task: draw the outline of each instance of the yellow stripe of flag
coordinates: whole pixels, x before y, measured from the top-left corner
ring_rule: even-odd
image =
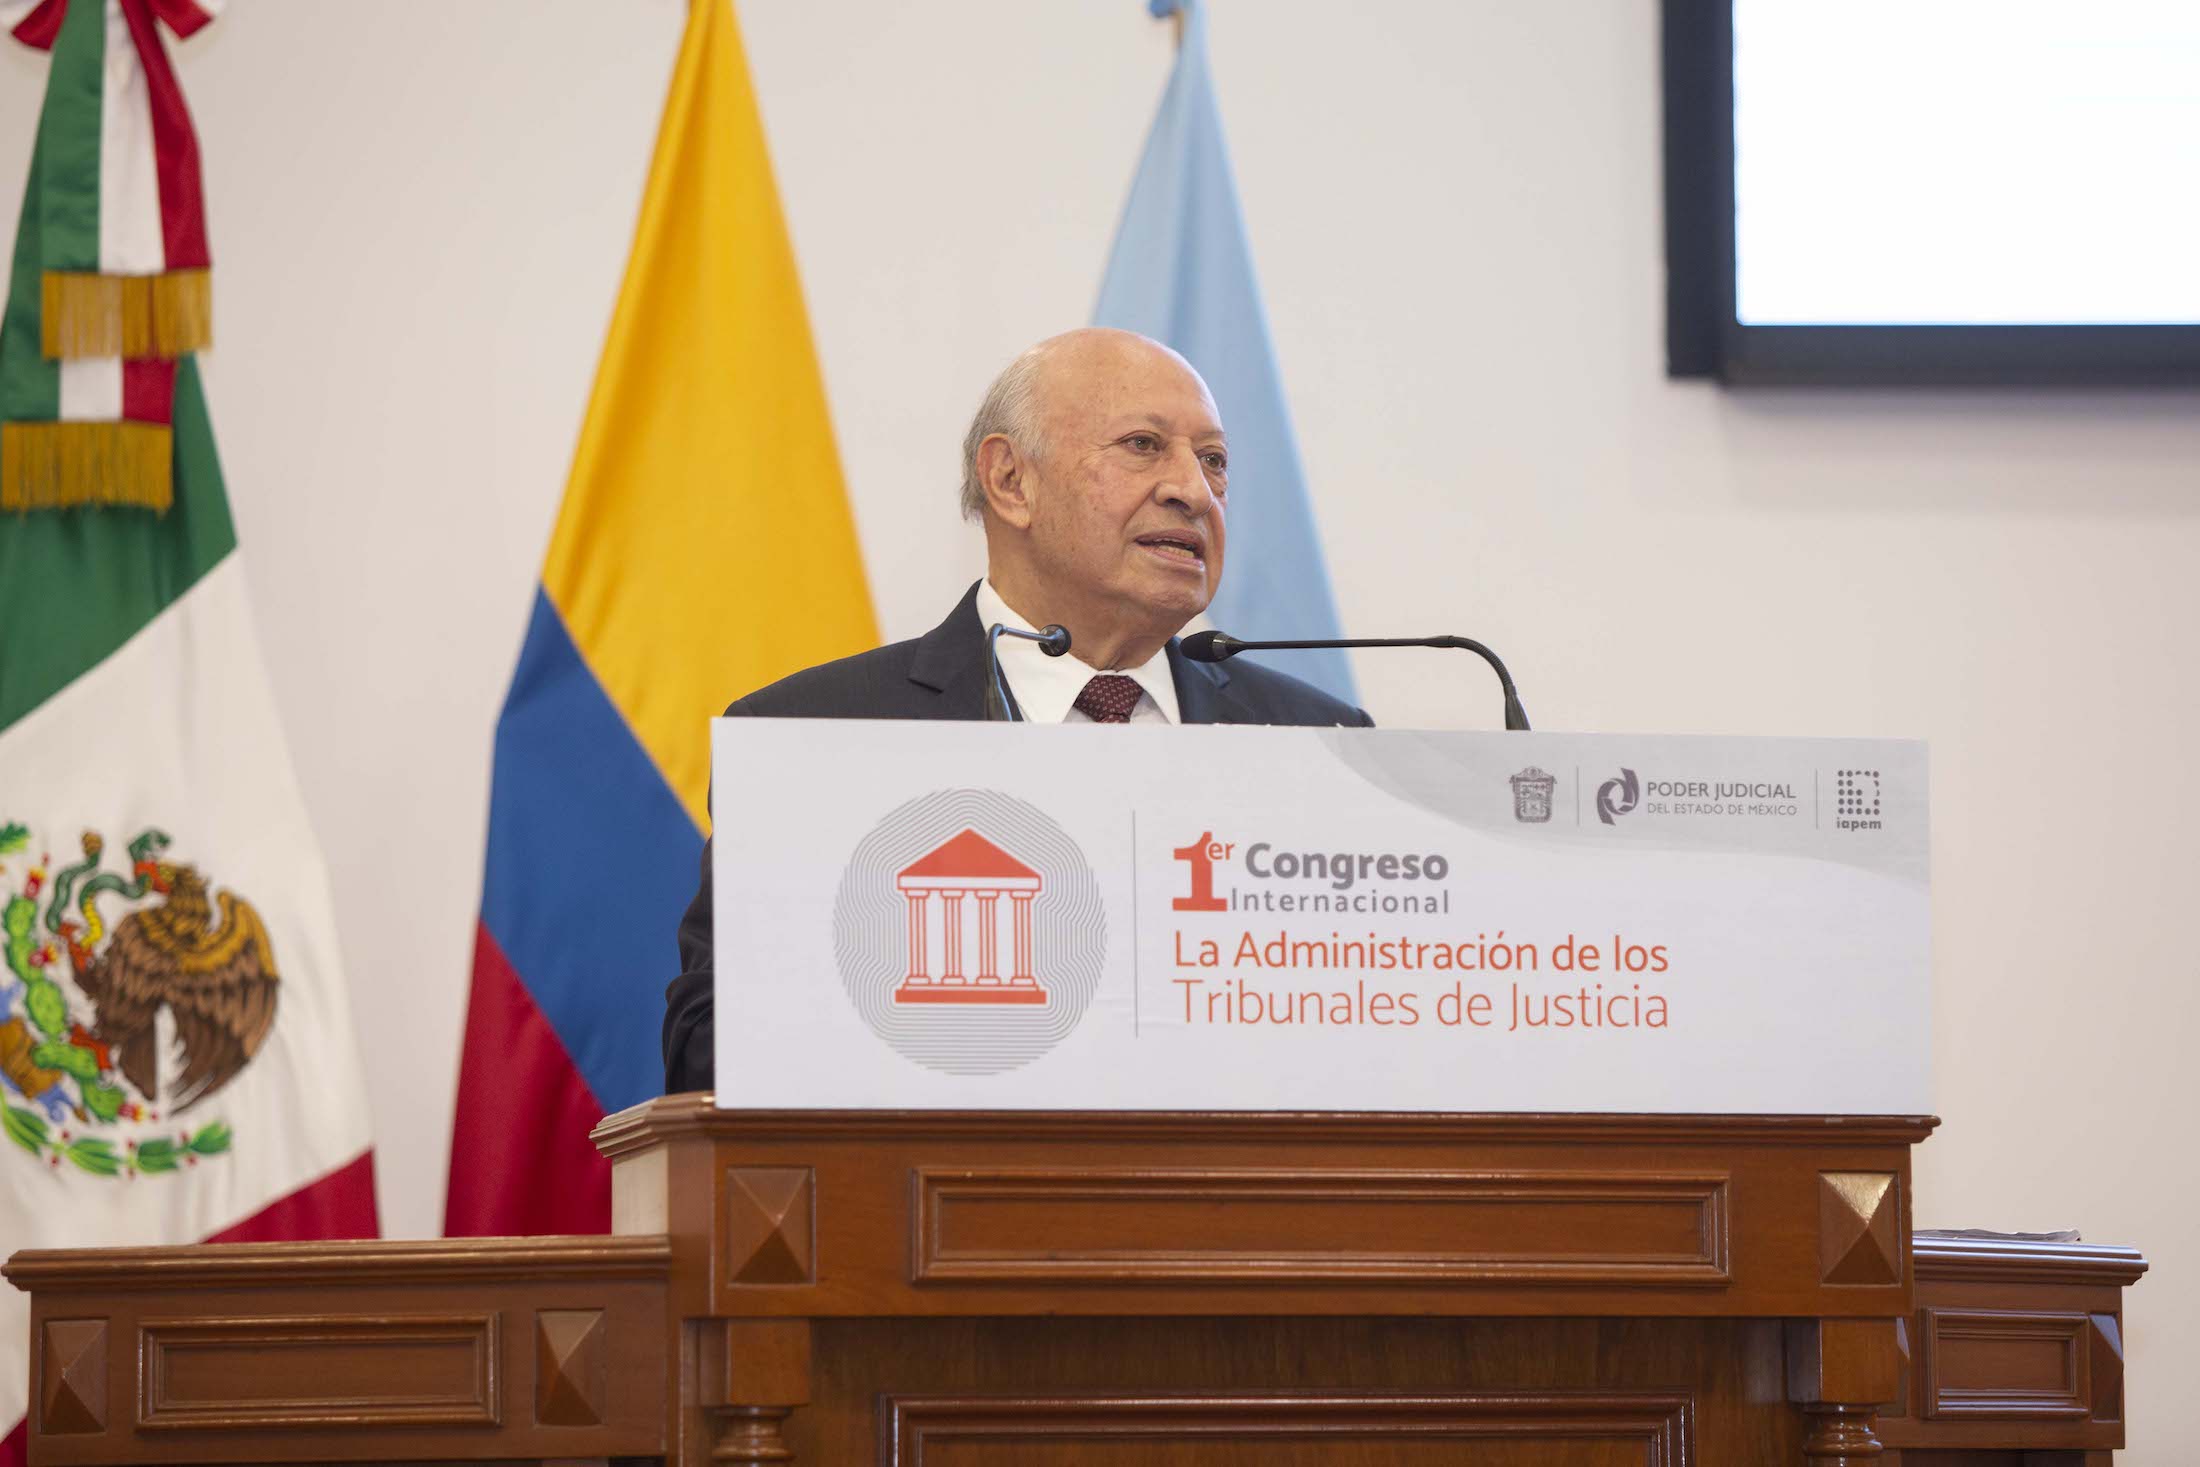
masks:
[[[655,150],[636,237],[542,579],[579,651],[697,824],[707,831],[708,719],[731,700],[805,666],[875,646],[878,637],[797,274],[730,0],[694,0]]]

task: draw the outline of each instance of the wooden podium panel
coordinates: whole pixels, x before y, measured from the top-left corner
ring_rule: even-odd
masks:
[[[1679,1117],[717,1111],[701,1096],[679,1096],[606,1118],[595,1137],[614,1164],[614,1230],[719,1240],[708,1256],[677,1255],[676,1278],[700,1312],[728,1316],[1099,1314],[1390,1314],[1900,1317],[1909,1301],[1910,1147],[1932,1131],[1929,1118]]]
[[[491,1444],[510,1459],[663,1454],[663,1351],[669,1247],[665,1239],[601,1237],[349,1243],[273,1243],[17,1253],[4,1268],[8,1281],[32,1293],[30,1459],[38,1464],[412,1461],[476,1457]]]
[[[1908,1153],[1934,1126],[1929,1118],[773,1112],[716,1110],[705,1097],[682,1095],[607,1119],[595,1135],[614,1165],[614,1228],[673,1238],[672,1308],[702,1374],[672,1428],[676,1453],[844,1460],[870,1443],[892,1461],[1101,1460],[1132,1450],[1188,1462],[1452,1459],[1529,1465],[1834,1460],[1876,1452],[1874,1408],[1900,1395],[1912,1294]]]
[[[32,1294],[32,1467],[163,1463],[589,1461],[879,1464],[883,1467],[1422,1467],[1865,1467],[2102,1467],[2123,1436],[2121,1293],[2146,1267],[2130,1250],[1911,1238],[1909,1150],[1934,1124],[1926,1119],[729,1113],[686,1095],[609,1118],[596,1134],[614,1163],[617,1237],[21,1252],[4,1274]]]
[[[1911,1452],[1994,1449],[2019,1431],[2033,1451],[2104,1454],[2123,1445],[2125,1416],[2122,1290],[2137,1281],[2148,1265],[2133,1249],[2092,1245],[1924,1236],[1917,1250],[1918,1303],[1910,1325],[1916,1356],[1902,1400],[1884,1415],[1879,1435],[1889,1446]]]
[[[1300,1318],[1181,1320],[1158,1338],[1144,1321],[1083,1318],[1075,1321],[835,1322],[816,1326],[817,1371],[811,1403],[788,1418],[785,1435],[796,1460],[960,1464],[1181,1463],[1444,1463],[1653,1467],[1720,1462],[1801,1464],[1805,1422],[1784,1404],[1766,1366],[1779,1360],[1781,1325],[1773,1322]]]

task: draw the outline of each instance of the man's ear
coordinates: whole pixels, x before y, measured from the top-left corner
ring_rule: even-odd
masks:
[[[1033,484],[1028,460],[1004,434],[993,434],[980,443],[976,459],[977,477],[990,513],[1004,524],[1019,530],[1029,528],[1034,512],[1032,497]]]

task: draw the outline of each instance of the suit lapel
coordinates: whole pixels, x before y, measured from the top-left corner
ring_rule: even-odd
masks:
[[[1182,656],[1177,639],[1171,638],[1166,649],[1178,698],[1180,719],[1185,724],[1223,724],[1256,723],[1263,721],[1238,696],[1231,687],[1229,673],[1219,664],[1196,663]]]
[[[920,639],[908,673],[909,680],[939,696],[937,717],[982,721],[985,717],[985,639],[975,606],[979,583],[974,582],[959,603],[943,622]]]

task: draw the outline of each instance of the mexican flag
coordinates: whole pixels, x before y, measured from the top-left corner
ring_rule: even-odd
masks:
[[[175,0],[47,0],[0,10],[0,24],[55,53],[0,326],[0,1128],[0,1249],[370,1235],[376,1230],[366,1092],[337,955],[331,899],[265,676],[193,344],[204,342],[206,264],[195,145],[174,155],[190,128],[154,21],[179,31],[204,9]],[[0,1463],[21,1462],[29,1380],[28,1299],[0,1287]],[[180,208],[197,219],[196,256],[170,214]]]

